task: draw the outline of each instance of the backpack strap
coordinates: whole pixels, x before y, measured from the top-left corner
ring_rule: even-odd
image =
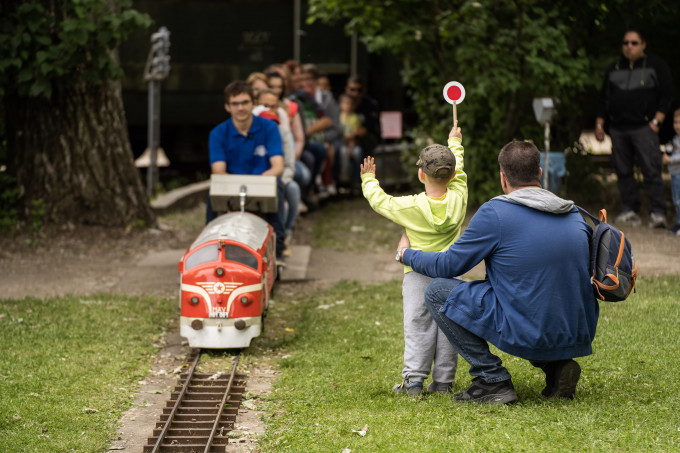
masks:
[[[605,224],[609,223],[607,221],[607,212],[604,208],[599,211],[599,217],[600,221],[605,223]]]
[[[602,219],[604,218],[604,223],[608,223],[606,221],[606,210],[604,209],[600,210],[599,215],[600,215],[600,219],[597,218],[591,214],[586,210],[577,205],[574,206],[583,214],[592,220],[594,226],[596,226],[601,223],[602,223]]]

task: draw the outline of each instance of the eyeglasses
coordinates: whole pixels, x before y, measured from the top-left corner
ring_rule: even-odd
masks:
[[[356,93],[361,92],[361,87],[349,87],[348,86],[347,91]]]
[[[247,106],[253,102],[250,100],[245,100],[247,101],[237,102],[230,102],[229,104],[230,106],[235,108],[241,106]]]
[[[641,43],[638,41],[624,41],[623,40],[622,45],[626,46],[629,45],[633,46],[637,46]]]

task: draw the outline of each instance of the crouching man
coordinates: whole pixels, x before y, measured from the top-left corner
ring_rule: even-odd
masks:
[[[458,241],[446,251],[437,253],[408,249],[408,239],[403,237],[399,244],[402,261],[417,272],[435,278],[426,289],[425,296],[428,310],[453,346],[470,365],[472,384],[463,392],[452,395],[455,401],[508,404],[518,400],[509,374],[499,357],[491,353],[488,343],[509,354],[526,359],[546,373],[546,387],[541,391],[544,397],[573,398],[581,370],[574,358],[591,354],[599,311],[590,282],[589,267],[589,240],[592,232],[572,202],[558,197],[540,186],[540,153],[531,142],[513,141],[504,146],[499,153],[500,179],[504,195],[493,198],[481,206]],[[467,272],[483,260],[486,267],[486,279],[466,282],[453,278]]]

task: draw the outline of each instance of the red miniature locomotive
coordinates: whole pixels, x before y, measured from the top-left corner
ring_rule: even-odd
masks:
[[[181,274],[180,301],[180,335],[188,340],[190,346],[197,348],[239,348],[248,347],[252,339],[260,335],[271,292],[276,276],[276,238],[273,229],[266,221],[255,215],[244,211],[246,187],[241,184],[241,212],[223,214],[207,224],[180,261],[178,267]]]

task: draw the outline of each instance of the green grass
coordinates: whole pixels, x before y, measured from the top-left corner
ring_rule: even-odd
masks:
[[[395,250],[403,232],[404,228],[385,218],[373,211],[367,200],[361,197],[351,199],[335,201],[323,208],[323,212],[317,218],[314,227],[314,247],[321,248],[328,248],[344,251],[366,252],[368,246],[375,253],[391,252]],[[465,227],[474,213],[473,209],[469,209],[464,223]],[[414,190],[407,193],[389,193],[395,196],[408,195],[418,193]]]
[[[165,330],[176,328],[176,300],[104,295],[50,299],[0,300],[0,430],[0,452],[87,452],[106,451],[110,442],[116,435],[116,428],[122,412],[131,406],[138,381],[146,376],[153,360],[161,345]]]
[[[346,448],[354,452],[533,451],[678,451],[680,447],[680,391],[679,376],[680,330],[677,305],[680,286],[677,277],[640,278],[636,295],[619,304],[603,303],[593,355],[578,360],[583,370],[575,400],[544,400],[539,396],[544,384],[544,374],[524,360],[499,353],[511,373],[520,401],[517,405],[499,407],[470,404],[456,404],[444,395],[433,395],[418,399],[392,395],[390,387],[400,381],[403,352],[401,293],[400,282],[365,286],[345,281],[325,293],[308,298],[298,304],[300,323],[285,346],[287,352],[280,361],[282,374],[268,403],[267,431],[262,443],[264,451],[341,451]],[[471,382],[466,362],[460,359],[454,391],[463,391]],[[369,425],[365,438],[353,432]],[[318,305],[332,305],[326,309],[319,309]]]
[[[346,251],[365,251],[368,246],[377,253],[395,249],[404,229],[398,225],[386,219],[373,211],[368,202],[362,196],[354,199],[337,202],[325,206],[314,227],[314,246],[318,248],[329,248]]]

